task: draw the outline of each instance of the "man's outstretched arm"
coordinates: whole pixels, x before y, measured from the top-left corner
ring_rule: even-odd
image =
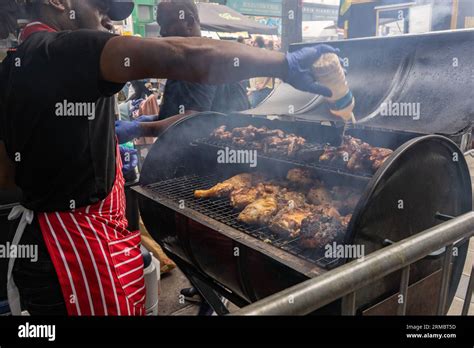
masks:
[[[283,53],[258,49],[239,44],[202,38],[182,38],[174,37],[168,38],[146,39],[131,37],[117,37],[109,40],[102,53],[101,62],[101,69],[103,80],[122,83],[128,81],[153,77],[187,81],[191,82],[213,84],[227,83],[242,80],[256,76],[270,76],[285,79],[288,72],[288,64]]]
[[[121,83],[134,80],[149,78],[163,78],[210,84],[219,84],[239,81],[258,76],[273,77],[279,78],[301,90],[330,97],[332,93],[329,89],[317,83],[312,72],[312,65],[323,53],[337,53],[338,51],[327,45],[317,45],[306,47],[291,53],[285,54],[279,52],[249,47],[238,43],[221,41],[202,38],[172,38],[145,39],[133,37],[116,37],[109,40],[102,51],[100,66],[102,78],[107,81]]]

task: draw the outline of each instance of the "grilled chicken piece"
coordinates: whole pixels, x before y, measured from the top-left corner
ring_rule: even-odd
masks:
[[[333,205],[329,204],[321,204],[323,205],[312,206],[312,211],[317,215],[327,216],[335,218],[340,219],[341,216],[339,212]]]
[[[368,160],[370,153],[371,148],[369,144],[364,143],[349,155],[350,157],[347,163],[347,167],[350,171],[355,172],[370,172],[369,168],[370,164]]]
[[[324,187],[314,187],[308,192],[307,196],[308,202],[315,205],[330,204],[332,201],[331,193]]]
[[[393,152],[392,150],[381,148],[373,147],[359,139],[348,136],[347,135],[344,139],[343,145],[338,148],[332,147],[327,147],[323,154],[320,157],[320,162],[328,165],[345,167],[352,172],[362,172],[364,173],[377,171],[384,162]]]
[[[195,198],[215,198],[226,197],[230,195],[233,190],[237,190],[246,187],[250,187],[255,177],[251,174],[239,174],[223,182],[216,185],[208,190],[196,190],[194,194]]]
[[[244,139],[246,141],[250,141],[254,139],[255,139],[256,135],[258,132],[258,128],[250,125],[246,127],[236,128],[234,128],[232,132],[232,136],[238,138]]]
[[[243,138],[234,137],[232,140],[232,143],[237,146],[242,147],[248,146],[247,145],[247,141]]]
[[[311,177],[311,173],[308,169],[304,169],[296,168],[295,169],[291,169],[287,174],[287,179],[292,185],[293,186],[298,187],[303,189],[308,187],[309,186],[314,184],[314,182],[312,178]]]
[[[256,200],[261,196],[261,192],[258,187],[247,187],[232,191],[230,195],[230,200],[232,207],[241,210]]]
[[[264,127],[260,130],[264,130],[260,132],[259,133],[260,136],[271,137],[275,137],[284,138],[285,136],[285,132],[279,129],[271,130],[270,130],[265,127]]]
[[[263,139],[264,151],[266,153],[275,153],[284,155],[292,157],[303,147],[306,142],[306,140],[293,134],[286,135],[284,134],[278,134],[274,136],[269,136]]]
[[[226,130],[226,125],[219,127],[212,132],[211,134],[211,138],[213,138],[217,140],[226,141],[228,141],[232,140],[232,133],[227,131]]]
[[[291,134],[286,138],[286,142],[288,143],[288,150],[287,152],[288,156],[292,157],[305,145],[306,141],[304,138],[296,136],[297,135]]]
[[[266,197],[258,199],[243,210],[238,217],[238,220],[251,225],[268,225],[272,217],[277,213],[278,209],[278,204],[277,199],[271,195]]]
[[[286,189],[281,189],[278,193],[276,197],[278,201],[278,205],[280,209],[287,207],[293,208],[298,207],[303,207],[306,203],[306,198],[304,194],[300,192],[293,191],[289,191]]]
[[[328,244],[334,241],[341,241],[344,235],[346,228],[342,223],[340,218],[315,214],[303,220],[301,226],[301,233],[300,231],[301,238],[299,242],[300,247],[304,249],[310,249],[323,248]]]
[[[294,238],[298,236],[300,232],[301,224],[304,219],[308,217],[312,214],[311,210],[307,207],[301,208],[294,208],[286,207],[278,212],[276,216],[272,220],[269,227],[271,231],[278,235],[281,238]]]
[[[329,164],[333,159],[336,156],[337,148],[332,146],[326,146],[323,153],[321,155],[319,159],[320,162],[324,164]]]
[[[252,181],[253,186],[249,187],[245,187],[237,190],[232,191],[230,195],[230,200],[231,204],[234,208],[242,210],[248,205],[260,198],[269,196],[273,196],[275,197],[279,196],[281,191],[286,192],[286,189],[282,188],[278,183],[271,181],[265,181],[264,175],[254,174]]]
[[[379,169],[388,158],[392,155],[393,151],[389,149],[383,148],[372,148],[370,155],[369,160],[372,164],[372,170],[375,172]]]

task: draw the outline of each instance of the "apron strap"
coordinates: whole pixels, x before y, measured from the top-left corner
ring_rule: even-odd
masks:
[[[26,226],[31,224],[33,220],[34,216],[34,212],[25,208],[22,206],[15,206],[10,213],[7,220],[11,221],[15,220],[21,217],[21,219],[14,236],[11,246],[17,247],[22,237],[25,230]],[[16,316],[21,315],[21,308],[20,297],[18,289],[15,283],[12,275],[15,259],[11,257],[8,263],[7,286],[8,300],[10,308],[12,315]]]

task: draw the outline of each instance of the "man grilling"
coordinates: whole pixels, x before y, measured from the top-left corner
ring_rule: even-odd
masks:
[[[26,259],[10,259],[8,290],[9,304],[14,315],[26,310],[33,315],[145,315],[145,290],[139,231],[127,231],[127,222],[124,216],[124,182],[121,172],[121,162],[114,131],[114,94],[121,90],[125,82],[147,78],[165,78],[212,84],[227,83],[262,75],[278,77],[303,90],[329,96],[332,92],[314,82],[310,66],[322,53],[335,51],[327,46],[309,47],[287,55],[245,47],[241,45],[198,38],[180,38],[146,39],[116,36],[106,31],[113,29],[111,21],[127,18],[133,10],[133,1],[121,0],[12,0],[0,2],[0,33],[10,32],[13,17],[20,13],[18,6],[24,6],[31,22],[20,35],[21,45],[0,64],[0,160],[0,174],[10,179],[14,175],[15,183],[23,192],[22,205],[13,209],[9,218],[16,221],[16,230],[12,245],[21,244],[38,246],[38,263],[32,263]],[[160,124],[164,129],[175,120],[171,118]],[[237,57],[240,62],[238,68],[233,64]],[[36,89],[39,84],[46,84],[46,88]]]

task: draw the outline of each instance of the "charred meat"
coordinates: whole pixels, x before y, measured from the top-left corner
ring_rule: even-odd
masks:
[[[287,174],[287,179],[290,184],[295,187],[298,187],[303,189],[314,184],[314,181],[311,177],[311,173],[308,169],[304,169],[296,168],[295,169],[291,169]]]
[[[295,208],[287,207],[278,212],[276,216],[272,220],[269,227],[271,231],[277,235],[281,238],[294,238],[298,236],[300,232],[301,224],[304,219],[312,215],[310,207]]]
[[[392,150],[388,149],[373,147],[359,139],[347,135],[344,139],[343,145],[338,148],[332,147],[327,147],[323,154],[320,157],[320,163],[332,166],[341,167],[345,167],[350,171],[356,173],[369,173],[377,171],[386,160],[393,152]]]
[[[343,224],[340,218],[333,217],[331,216],[314,214],[302,221],[301,230],[299,244],[302,249],[311,249],[322,248],[326,245],[342,238],[345,232],[346,228]]]
[[[211,134],[212,139],[231,144],[237,147],[244,147],[252,149],[261,150],[265,153],[281,155],[293,157],[302,147],[306,143],[305,139],[294,134],[288,134],[279,129],[271,130],[266,127],[258,128],[250,125],[246,127],[235,128],[231,131],[227,131],[225,126],[218,127]]]
[[[315,205],[330,204],[332,201],[332,199],[330,191],[326,188],[322,186],[318,187],[314,187],[308,192],[307,197],[308,202]]]

